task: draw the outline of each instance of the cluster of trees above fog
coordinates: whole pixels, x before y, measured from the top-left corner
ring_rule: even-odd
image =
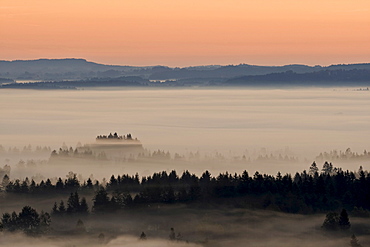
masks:
[[[0,143],[0,154],[7,154],[5,153],[12,154],[19,154],[26,153],[28,154],[32,152],[35,153],[41,153],[39,152],[46,153],[44,152],[49,153],[51,152],[51,148],[46,146],[42,147],[43,146],[36,146],[34,149],[30,144],[26,146],[25,146],[21,149],[17,147],[9,147],[7,151]]]
[[[75,174],[71,173],[67,179],[59,179],[53,184],[50,179],[36,183],[27,179],[21,180],[17,179],[11,181],[6,174],[1,184],[7,193],[23,193],[38,194],[79,192],[98,195],[105,192],[107,199],[98,206],[104,210],[125,208],[133,206],[145,206],[157,203],[182,203],[231,204],[242,207],[248,207],[265,208],[293,213],[304,213],[323,212],[340,208],[345,208],[360,213],[370,209],[370,174],[361,167],[358,172],[344,171],[335,167],[330,163],[325,162],[321,171],[314,161],[308,172],[297,173],[293,176],[289,174],[283,175],[279,173],[275,176],[255,172],[251,177],[246,170],[241,174],[222,173],[214,177],[207,171],[199,177],[185,170],[180,176],[175,171],[155,173],[151,176],[144,177],[125,175],[113,176],[105,183],[90,180],[79,182]]]
[[[319,154],[316,158],[316,160],[325,161],[323,160],[342,161],[357,161],[366,160],[370,159],[370,153],[365,150],[361,153],[354,152],[349,148],[348,147],[345,151],[341,151],[333,150],[329,152],[324,152]]]
[[[50,154],[51,160],[59,158],[78,158],[102,160],[109,160],[110,158],[104,151],[98,152],[94,152],[88,148],[80,148],[82,147],[81,143],[78,143],[76,148],[68,147],[64,144],[60,149],[51,151],[50,147],[43,147],[39,146],[33,147],[29,145],[22,148],[10,147],[7,150],[0,144],[0,154]],[[124,162],[145,161],[148,159],[183,161],[208,160],[217,161],[227,160],[229,159],[217,151],[214,155],[207,155],[201,156],[199,152],[190,152],[187,156],[176,153],[172,154],[167,151],[161,150],[150,151],[143,149],[136,154],[128,154],[120,158],[114,157],[115,161],[120,160]],[[339,161],[361,161],[370,159],[370,152],[365,150],[361,153],[353,152],[349,147],[344,151],[333,150],[329,152],[321,152],[315,159],[321,162],[326,160]],[[300,161],[297,157],[279,154],[275,155],[271,153],[269,154],[263,153],[265,154],[256,154],[255,157],[249,157],[245,155],[237,156],[233,157],[229,160],[233,162],[274,162],[295,163]],[[33,160],[29,160],[25,162],[21,160],[17,165],[20,167],[27,165],[31,166],[37,162]]]
[[[222,154],[218,152],[209,155],[202,155],[198,152],[190,152],[186,155],[176,153],[172,154],[168,151],[160,150],[150,151],[139,146],[137,148],[138,154],[129,153],[121,155],[118,157],[114,156],[114,161],[131,162],[142,162],[155,160],[170,161],[170,160],[177,161],[197,161],[201,160],[212,161],[221,161],[242,162],[242,163],[249,162],[275,162],[294,163],[300,161],[297,157],[279,154],[275,155],[271,153],[269,154],[259,154],[252,158],[245,155],[235,156],[227,158]],[[68,158],[78,158],[102,160],[112,160],[111,156],[106,154],[105,151],[93,151],[87,147],[82,148],[80,147],[74,148],[65,146],[51,152],[50,161],[57,161],[60,157],[61,159]]]
[[[5,212],[2,216],[0,224],[0,230],[4,230],[12,232],[20,230],[28,234],[39,234],[47,232],[49,228],[51,221],[51,217],[49,213],[42,211],[40,214],[34,209],[29,206],[24,206],[22,210],[17,214],[14,210],[14,212],[10,214]]]
[[[142,148],[138,147],[139,151],[143,151],[136,154],[128,153],[119,157],[112,157],[108,155],[103,151],[97,152],[93,152],[90,148],[83,149],[75,148],[75,150],[71,147],[66,149],[60,148],[58,151],[54,150],[51,152],[50,161],[58,161],[58,159],[71,158],[79,158],[97,160],[110,160],[114,159],[115,162],[120,161],[125,162],[144,161],[148,159],[153,160],[153,159],[160,160],[170,160],[171,156],[169,152],[161,151],[161,150],[150,152],[146,150],[142,150]],[[175,154],[174,160],[181,160],[179,159],[185,160],[184,156],[182,156]]]

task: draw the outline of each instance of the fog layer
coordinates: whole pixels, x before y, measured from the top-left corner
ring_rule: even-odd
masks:
[[[184,90],[138,89],[60,91],[0,90],[0,144],[6,147],[13,146],[22,147],[29,144],[47,146],[57,149],[65,142],[69,146],[76,146],[76,142],[93,143],[97,135],[116,131],[120,134],[131,133],[140,140],[145,148],[152,150],[159,149],[174,152],[185,153],[199,151],[206,153],[218,152],[232,156],[253,152],[263,147],[272,150],[284,149],[288,146],[301,160],[307,157],[310,162],[321,152],[336,149],[344,150],[349,147],[361,153],[364,149],[370,149],[368,140],[370,136],[368,125],[370,121],[370,108],[369,93],[366,91],[323,89],[260,90],[244,89],[188,89]],[[285,165],[268,171],[296,172],[304,167],[289,167]],[[304,164],[305,168],[310,164]]]

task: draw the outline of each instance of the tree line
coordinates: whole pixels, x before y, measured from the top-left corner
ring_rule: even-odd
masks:
[[[51,217],[49,213],[45,212],[38,213],[35,209],[29,206],[24,206],[18,214],[14,211],[10,214],[11,213],[3,213],[0,223],[0,231],[4,231],[3,230],[11,232],[18,231],[22,231],[27,234],[34,235],[46,233],[49,229],[51,221]]]
[[[175,170],[168,173],[164,171],[145,177],[140,178],[138,174],[134,175],[112,175],[107,183],[102,183],[89,179],[81,183],[74,173],[64,180],[60,178],[53,184],[50,179],[36,183],[27,179],[10,181],[6,174],[2,183],[8,193],[44,194],[49,193],[95,193],[94,209],[98,210],[127,208],[132,205],[139,206],[145,206],[157,203],[165,203],[169,204],[176,203],[229,204],[234,204],[234,206],[246,207],[265,208],[291,213],[307,213],[324,212],[341,208],[366,212],[370,207],[370,174],[361,168],[356,172],[333,167],[331,163],[325,162],[320,170],[314,161],[309,170],[294,175],[288,174],[283,175],[279,172],[276,176],[255,172],[251,177],[246,170],[240,174],[221,173],[216,176],[211,176],[210,172],[205,171],[200,177],[185,170],[180,176]]]

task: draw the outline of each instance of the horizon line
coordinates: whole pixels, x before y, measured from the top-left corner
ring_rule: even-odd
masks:
[[[42,58],[28,59],[24,59],[4,60],[0,59],[0,62],[27,62],[45,60],[51,60],[49,61],[58,60],[81,60],[89,63],[93,63],[99,65],[113,66],[132,67],[157,67],[180,68],[203,67],[214,66],[218,66],[222,67],[229,66],[235,66],[244,65],[262,67],[276,67],[293,66],[297,66],[320,67],[326,67],[342,65],[366,65],[370,64],[370,62],[365,62],[343,63],[332,63],[328,65],[324,65],[318,64],[313,65],[301,63],[293,63],[277,65],[263,65],[247,63],[240,63],[236,64],[232,63],[228,64],[205,64],[201,65],[179,66],[172,66],[160,64],[150,65],[139,65],[117,64],[112,64],[100,62],[89,60],[85,58],[72,57],[56,58],[46,58],[40,57]]]

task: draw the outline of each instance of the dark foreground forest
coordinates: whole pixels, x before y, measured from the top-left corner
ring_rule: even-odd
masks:
[[[210,206],[223,204],[238,207],[258,208],[269,209],[290,213],[300,213],[307,214],[344,208],[350,211],[363,212],[370,209],[370,173],[360,167],[358,171],[344,171],[339,168],[335,168],[331,163],[325,162],[320,170],[315,161],[308,170],[294,175],[288,174],[283,175],[279,173],[275,176],[256,172],[250,176],[246,170],[241,174],[231,174],[227,172],[212,176],[207,170],[199,177],[186,170],[180,175],[174,170],[169,173],[165,171],[141,178],[137,175],[112,175],[107,183],[89,179],[85,181],[79,181],[74,173],[70,173],[67,179],[60,178],[53,184],[50,179],[37,183],[27,178],[23,180],[10,180],[7,174],[1,182],[6,193],[42,195],[78,193],[82,194],[93,195],[93,212],[118,210],[132,207],[136,208],[158,203],[171,204],[179,203],[186,204],[199,204]]]
[[[370,173],[360,167],[359,171],[342,171],[326,161],[320,169],[314,161],[308,170],[294,175],[288,174],[283,175],[279,173],[274,176],[257,172],[250,176],[246,170],[241,174],[224,173],[213,176],[206,170],[200,177],[185,170],[180,176],[176,171],[155,173],[151,176],[143,177],[136,175],[112,175],[108,181],[78,180],[76,174],[71,172],[66,179],[59,178],[55,183],[48,179],[37,183],[27,178],[23,180],[11,180],[7,174],[2,180],[1,200],[3,205],[1,209],[2,216],[0,226],[3,233],[23,232],[28,235],[39,236],[58,234],[66,235],[93,234],[102,243],[107,243],[123,230],[113,229],[111,225],[121,217],[123,225],[132,224],[132,228],[123,231],[127,233],[136,234],[138,239],[146,239],[152,236],[167,239],[166,234],[173,240],[207,245],[210,237],[218,238],[209,233],[217,230],[204,229],[190,233],[191,226],[183,227],[187,237],[183,238],[180,232],[175,232],[177,226],[191,218],[190,223],[199,217],[210,214],[213,222],[217,222],[218,217],[231,219],[227,215],[236,220],[257,212],[265,212],[260,215],[269,214],[275,217],[281,217],[281,221],[292,220],[291,215],[295,215],[312,220],[310,227],[324,234],[349,239],[351,246],[361,246],[356,236],[369,236],[369,224],[360,220],[370,218]],[[19,211],[4,211],[16,203],[25,203]],[[259,221],[263,219],[268,221],[268,217],[256,217],[252,220]],[[352,217],[361,223],[351,224]],[[242,226],[238,226],[235,231],[240,233]],[[86,228],[85,223],[90,221],[90,226]],[[41,205],[38,209],[32,205]],[[199,237],[203,231],[204,236]]]

